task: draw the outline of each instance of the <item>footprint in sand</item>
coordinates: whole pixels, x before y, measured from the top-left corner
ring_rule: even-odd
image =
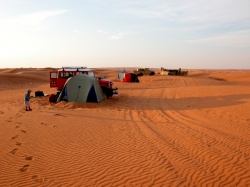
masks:
[[[21,132],[26,133],[28,131],[22,130],[21,131]]]
[[[9,153],[11,153],[15,155],[18,151],[17,147],[16,149],[14,149]]]
[[[25,159],[28,160],[34,160],[34,157],[32,156],[26,156]]]
[[[16,128],[20,128],[20,126],[16,126]]]
[[[16,142],[17,147],[18,146],[22,146],[24,144],[20,142]]]
[[[17,135],[13,137],[10,139],[15,139],[19,137],[19,135]]]
[[[64,115],[58,114],[53,115],[56,116],[62,116]]]
[[[37,182],[42,183],[45,181],[44,177],[38,176],[39,175],[36,175],[32,176],[32,178],[33,179]]]
[[[41,121],[41,125],[48,126],[48,124],[46,124],[42,122]]]
[[[31,165],[25,165],[19,170],[22,172],[24,172],[28,170],[30,166]]]
[[[0,114],[4,114],[4,112],[0,111]]]

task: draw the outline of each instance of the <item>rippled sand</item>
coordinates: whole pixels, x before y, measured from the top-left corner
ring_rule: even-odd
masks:
[[[188,76],[184,77],[162,75],[158,73],[154,76],[145,76],[139,77],[140,83],[130,83],[114,82],[114,86],[118,87],[119,95],[115,96],[100,103],[70,103],[62,102],[55,104],[49,103],[48,97],[36,97],[31,99],[31,105],[34,111],[24,111],[23,98],[26,91],[29,87],[34,91],[41,90],[46,94],[51,94],[57,91],[49,87],[49,69],[22,69],[0,69],[0,76],[0,173],[0,186],[89,186],[175,186],[250,186],[250,70],[190,70]],[[108,79],[115,80],[119,69],[95,69],[96,75],[107,75]]]

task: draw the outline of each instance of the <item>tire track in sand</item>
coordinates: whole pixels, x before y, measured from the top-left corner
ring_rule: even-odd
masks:
[[[169,108],[170,110],[166,111],[162,111],[167,116],[177,121],[178,125],[188,129],[187,135],[193,135],[193,140],[198,143],[199,146],[195,147],[197,152],[193,152],[193,156],[197,155],[201,155],[202,163],[206,163],[210,164],[207,167],[217,176],[213,178],[209,183],[214,183],[214,185],[220,185],[222,180],[226,181],[230,178],[242,179],[243,184],[249,183],[249,178],[250,176],[248,168],[250,167],[249,143],[236,136],[233,134],[226,133],[217,129],[209,127],[209,123],[217,123],[213,121],[208,121],[207,125],[202,121],[194,120],[186,116],[185,116],[173,109],[172,110],[170,105]],[[229,185],[236,185],[237,181],[235,180]],[[236,168],[241,168],[236,170],[239,172],[234,172]],[[221,167],[222,168],[218,168],[218,162]],[[223,167],[224,172],[221,171]],[[186,150],[192,150],[191,148]],[[248,164],[246,166],[246,160]]]
[[[163,88],[162,93],[153,96],[162,99],[153,100],[147,95],[147,91],[143,90],[139,99],[138,103],[143,102],[145,106],[149,106],[150,110],[148,110],[137,105],[135,110],[131,110],[131,117],[135,122],[144,136],[152,145],[168,155],[168,159],[172,162],[176,169],[183,178],[188,181],[192,181],[192,184],[213,185],[218,185],[230,182],[229,183],[233,185],[238,184],[237,180],[228,181],[229,178],[240,178],[240,184],[244,185],[249,183],[249,171],[248,173],[249,159],[248,142],[241,139],[233,134],[228,134],[208,124],[215,122],[211,120],[200,121],[199,118],[195,119],[181,113],[166,102],[164,102],[165,95]],[[159,144],[165,144],[169,147],[174,147],[180,152],[175,152],[175,149],[170,148],[170,151],[164,147],[160,148]],[[177,94],[176,89],[172,88],[173,93]],[[190,87],[193,83],[189,83],[185,86]],[[193,81],[191,78],[185,81]],[[175,82],[181,84],[179,80]],[[161,101],[156,104],[155,101]],[[233,170],[237,170],[237,172],[233,172]]]
[[[183,181],[176,176],[178,175],[173,168],[172,163],[168,159],[161,151],[161,150],[152,143],[141,129],[140,127],[143,123],[140,118],[136,114],[136,110],[126,110],[125,115],[127,119],[129,118],[131,122],[127,125],[131,132],[131,139],[135,141],[129,146],[133,146],[137,154],[132,154],[130,157],[131,161],[134,165],[138,167],[137,171],[142,171],[140,174],[140,179],[136,174],[131,173],[131,178],[127,179],[129,183],[127,184],[138,185],[143,185],[147,186],[156,185],[180,185]],[[141,177],[146,179],[140,180]]]
[[[175,173],[178,173],[176,181],[181,180],[176,184],[181,185],[189,185],[191,180],[193,184],[197,184],[197,177],[201,171],[206,170],[206,176],[202,176],[203,179],[210,179],[214,177],[212,170],[207,170],[205,164],[201,163],[197,160],[192,158],[190,154],[188,153],[187,149],[190,149],[190,147],[186,148],[179,139],[176,139],[175,133],[171,133],[171,129],[165,130],[168,132],[163,135],[162,132],[153,127],[157,124],[151,124],[153,123],[138,112],[133,113],[134,119],[140,118],[143,123],[137,124],[147,140],[151,143],[153,147],[157,148],[161,153],[160,155],[164,155],[164,158],[167,158],[170,163],[171,163],[172,169]],[[157,156],[159,159],[159,155],[154,155]],[[167,179],[164,180],[167,182]]]
[[[178,168],[176,165],[182,176],[188,180],[191,180],[194,184],[213,185],[229,184],[230,185],[244,185],[249,184],[249,170],[247,169],[249,166],[249,150],[246,148],[249,147],[248,142],[242,140],[238,137],[218,130],[210,127],[202,121],[193,119],[180,113],[167,103],[158,103],[159,108],[153,111],[155,116],[152,119],[152,111],[141,110],[135,115],[139,116],[133,118],[142,121],[144,125],[141,129],[147,137],[155,137],[155,142],[159,141],[164,142],[173,142],[169,146],[174,146],[178,147],[180,153],[178,154],[173,151],[167,156],[176,163],[181,163],[182,167]],[[149,103],[152,101],[143,99],[149,105],[154,104],[156,107],[155,103]],[[208,120],[209,124],[214,122]],[[168,110],[165,109],[167,104]],[[220,151],[222,150],[226,150],[226,152]],[[149,129],[146,132],[145,129]],[[202,176],[201,173],[205,173]],[[184,167],[186,165],[189,167]]]

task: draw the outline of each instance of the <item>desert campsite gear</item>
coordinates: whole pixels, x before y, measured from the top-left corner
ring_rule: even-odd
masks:
[[[69,78],[74,76],[78,74],[86,74],[93,77],[96,77],[93,70],[86,67],[80,66],[69,66],[67,67],[63,67],[57,70],[54,70],[50,72],[50,87],[57,88],[57,90],[61,91],[63,88],[63,87],[68,79]],[[118,88],[117,87],[113,87],[113,82],[110,80],[106,79],[106,76],[102,76],[97,79],[101,87],[103,92],[106,96],[107,98],[111,97],[115,94],[118,94],[117,90]]]
[[[98,81],[95,77],[89,75],[83,74],[79,74],[72,77],[67,80],[57,99],[57,102],[64,100],[64,101],[73,102],[98,102],[98,103],[103,100],[107,98],[106,97],[102,91],[101,87]]]
[[[119,73],[118,72],[118,77],[117,81],[120,82],[139,82],[138,76],[136,74],[132,73],[129,73],[124,71]]]
[[[43,91],[35,91],[35,97],[40,96],[44,96],[44,95]]]

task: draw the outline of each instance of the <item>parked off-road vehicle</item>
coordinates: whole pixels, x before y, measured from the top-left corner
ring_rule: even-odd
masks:
[[[163,75],[165,74],[170,75],[180,76],[184,76],[188,75],[188,71],[183,71],[181,68],[177,69],[166,69],[162,67],[161,66],[161,70],[160,74]]]
[[[140,68],[136,70],[135,69],[134,74],[136,74],[137,76],[148,75],[155,75],[155,72],[150,70],[149,68]]]
[[[89,69],[86,67],[62,67],[61,69],[55,70],[50,72],[50,87],[54,87],[58,89],[57,90],[61,91],[62,90],[64,85],[68,79],[69,78],[75,75],[80,74],[86,74],[95,77],[94,73],[93,70]],[[107,98],[113,96],[113,94],[118,94],[117,91],[118,88],[113,88],[113,82],[110,80],[103,79],[102,77],[96,77],[97,78],[100,85],[104,94],[105,94]]]

